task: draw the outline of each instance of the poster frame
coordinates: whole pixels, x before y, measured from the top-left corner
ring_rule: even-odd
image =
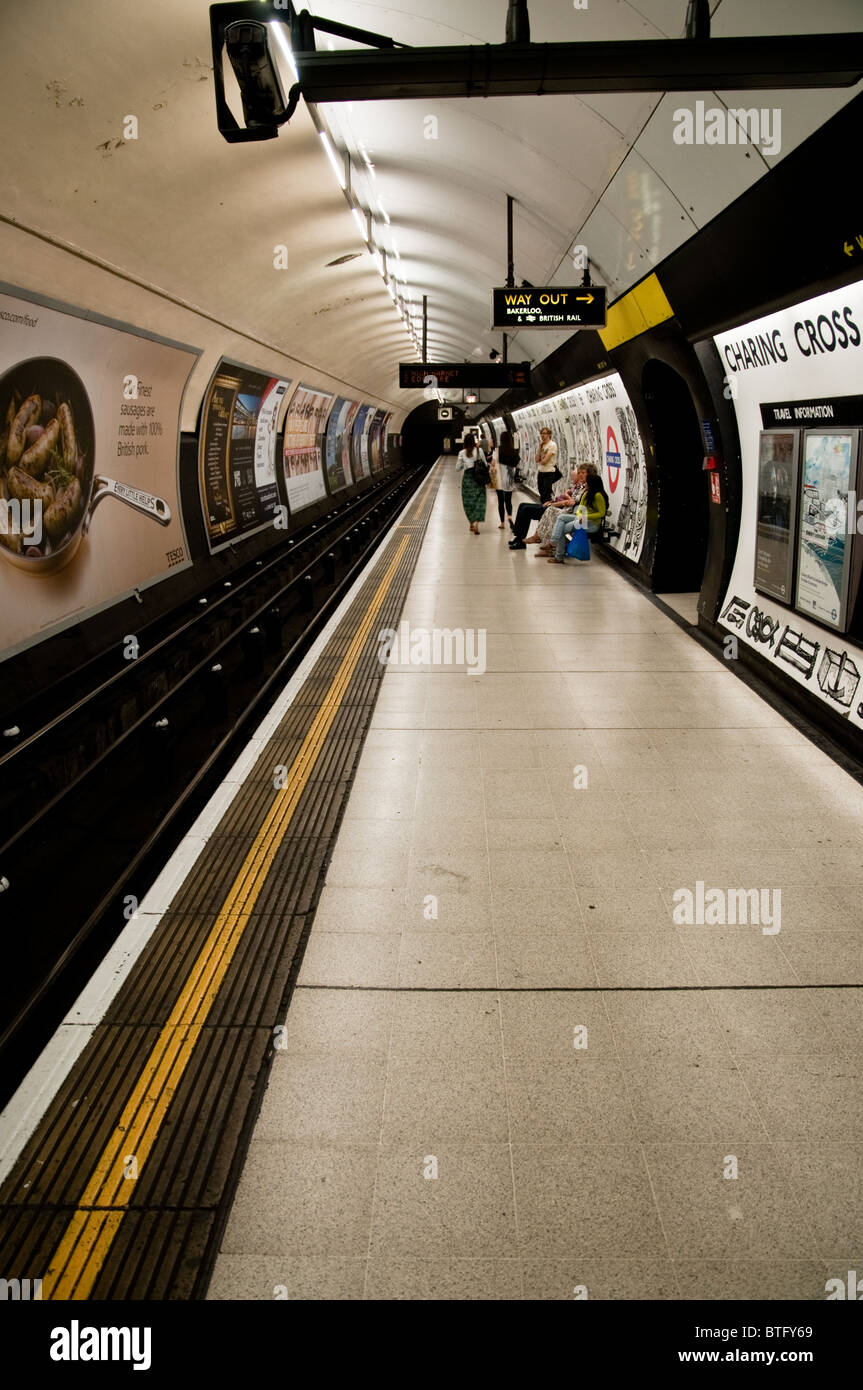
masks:
[[[794,612],[829,630],[845,633],[848,625],[848,602],[851,572],[853,567],[856,535],[849,534],[847,512],[844,538],[845,548],[841,590],[836,622],[799,605],[799,591],[801,572],[800,558],[803,542],[803,490],[805,486],[806,441],[809,436],[835,435],[852,437],[851,456],[849,470],[849,490],[856,489],[858,480],[861,427],[818,426],[800,430],[797,524],[797,538],[795,548]]]
[[[115,318],[21,286],[0,277],[0,294],[191,354],[194,358],[181,391],[178,405],[174,471],[178,517],[186,558],[163,573],[151,577],[134,586],[117,590],[113,595],[87,607],[84,611],[69,614],[37,632],[0,650],[0,664],[36,647],[69,629],[83,624],[147,590],[175,577],[195,564],[190,545],[185,512],[182,502],[180,461],[183,414],[190,385],[205,350],[193,344],[146,329],[127,320]]]
[[[339,393],[328,388],[310,384],[298,377],[291,392],[287,395],[283,407],[281,426],[276,428],[281,437],[280,455],[277,470],[281,478],[281,489],[291,518],[333,497],[329,487],[326,463],[326,437],[330,416]],[[321,419],[321,428],[315,437],[320,463],[320,473],[323,483],[323,493],[301,505],[291,502],[289,485],[292,479],[286,469],[286,443],[287,425],[296,396],[301,390],[329,398],[329,404]]]
[[[758,592],[790,607],[796,590],[798,547],[797,535],[800,494],[800,463],[802,452],[801,430],[791,426],[777,427],[760,430],[758,455],[759,463],[756,514],[756,537],[753,564],[753,588]],[[785,578],[787,587],[784,595],[758,577],[758,528],[760,524],[758,518],[761,494],[761,452],[762,440],[768,437],[788,434],[792,435],[791,484],[791,511],[788,530],[788,552]]]
[[[257,525],[216,542],[210,537],[202,481],[201,463],[205,434],[205,408],[215,378],[224,367],[241,369],[287,383],[287,389],[274,420],[274,462],[277,500],[276,511],[287,503],[279,483],[281,455],[280,424],[296,384],[295,380],[239,360],[221,356],[204,389],[198,416],[198,472],[197,481],[205,541],[211,554],[216,554],[229,547],[241,545],[244,541],[272,527],[273,520],[261,522]]]

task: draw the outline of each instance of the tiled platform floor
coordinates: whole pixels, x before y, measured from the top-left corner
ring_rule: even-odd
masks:
[[[585,1285],[590,1298],[824,1298],[825,1279],[863,1268],[863,1008],[863,935],[858,904],[863,887],[863,790],[607,564],[558,567],[509,550],[491,509],[479,539],[469,535],[453,471],[441,489],[404,614],[414,628],[486,629],[487,673],[403,667],[388,670],[287,1021],[287,1050],[279,1052],[212,1281],[210,1298],[387,1299],[563,1299]],[[781,889],[781,929],[674,925],[671,894],[700,880],[709,886]]]

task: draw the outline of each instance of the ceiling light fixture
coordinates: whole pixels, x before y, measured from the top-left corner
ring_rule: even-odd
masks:
[[[322,129],[319,134],[332,167],[335,173],[341,189],[345,191],[347,187],[344,162],[335,149],[329,135]]]
[[[268,27],[275,40],[277,46],[284,57],[290,68],[294,81],[299,81],[298,71],[291,46],[286,33],[284,25],[279,22],[270,22]]]
[[[364,242],[368,245],[367,225],[365,217],[358,206],[353,206],[352,211],[362,238]]]

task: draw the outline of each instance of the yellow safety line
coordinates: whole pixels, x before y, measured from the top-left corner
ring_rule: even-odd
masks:
[[[338,712],[372,626],[394,578],[409,539],[403,537],[303,741],[279,795],[275,799],[227,895],[166,1023],[162,1028],[113,1133],[108,1140],[43,1277],[42,1299],[88,1299],[110,1250],[134,1190],[134,1181],[124,1175],[124,1164],[134,1157],[138,1177],[155,1142],[172,1099],[178,1088],[204,1024],[242,938],[249,917]]]

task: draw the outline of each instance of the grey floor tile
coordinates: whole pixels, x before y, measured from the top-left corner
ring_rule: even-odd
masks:
[[[378,1149],[374,1147],[304,1145],[252,1140],[222,1243],[222,1255],[268,1256],[303,1255],[350,1257],[367,1256]]]
[[[591,1254],[581,1255],[575,1254],[567,1258],[523,1260],[524,1298],[531,1301],[572,1300],[606,1301],[673,1300],[678,1299],[677,1282],[673,1265],[669,1259],[607,1259]]]
[[[689,1057],[684,1061],[670,1055],[639,1059],[627,1057],[623,1060],[623,1072],[636,1117],[637,1130],[642,1143],[695,1141],[709,1138],[726,1145],[767,1138],[743,1075],[730,1060],[723,1062],[714,1057]]]
[[[826,1142],[859,1142],[863,1137],[863,1094],[861,1090],[858,1060],[854,1054],[840,1054],[835,1057],[813,1055],[805,1056],[776,1056],[764,1059],[745,1058],[739,1063],[769,1135],[775,1141],[798,1139],[820,1140]]]
[[[863,1051],[863,988],[850,989],[812,990],[812,995],[818,1002],[823,1016],[833,1035],[843,1052],[850,1050],[857,1052]]]
[[[393,1056],[459,1059],[466,1070],[476,1063],[487,1064],[500,1058],[502,1051],[499,996],[488,992],[449,992],[436,990],[428,992],[403,992],[395,996],[390,1048]]]
[[[597,983],[596,971],[585,934],[576,928],[550,935],[544,931],[545,923],[539,922],[535,929],[535,934],[497,933],[496,937],[499,983],[501,988],[547,989],[596,987]]]
[[[863,985],[863,931],[839,932],[830,930],[804,936],[787,933],[777,940],[783,954],[788,960],[798,979],[805,985]]]
[[[354,1258],[278,1256],[258,1257],[253,1256],[219,1255],[207,1295],[207,1301],[226,1300],[247,1301],[318,1300],[323,1301],[362,1300],[368,1260],[361,1257]]]
[[[692,963],[699,983],[705,986],[746,986],[799,985],[801,981],[790,962],[777,944],[777,937],[763,936],[758,926],[719,927],[689,925],[678,928],[679,937]]]
[[[394,886],[380,889],[326,885],[322,891],[314,921],[314,931],[319,932],[390,932],[401,933],[405,924],[404,890],[402,886]],[[404,828],[409,832],[410,826]]]
[[[369,1262],[366,1300],[457,1301],[518,1301],[522,1295],[521,1267],[517,1259],[471,1259],[409,1258],[372,1258]]]
[[[498,980],[494,938],[490,935],[474,932],[450,932],[445,930],[446,921],[441,919],[438,930],[407,931],[402,938],[398,969],[398,984],[400,989],[497,989]]]
[[[456,1145],[440,1146],[436,1151],[421,1147],[381,1149],[377,1174],[371,1252],[374,1257],[387,1259],[406,1256],[445,1259],[516,1257],[517,1252],[510,1153],[508,1145],[464,1150]]]
[[[861,1258],[863,1254],[863,1174],[860,1163],[859,1145],[815,1141],[781,1142],[775,1146],[779,1161],[796,1200],[814,1234],[819,1256],[835,1263],[837,1258],[857,1263],[862,1279]]]
[[[293,994],[284,1027],[283,1044],[288,1056],[302,1053],[333,1055],[388,1055],[395,1003],[394,995],[388,991],[296,988]]]
[[[728,1261],[706,1260],[681,1260],[674,1263],[682,1300],[739,1301],[817,1301],[825,1298],[826,1267],[816,1261],[738,1260]],[[705,1339],[702,1346],[726,1350],[732,1343]],[[742,1341],[732,1344],[742,1346]]]
[[[462,880],[424,869],[408,876],[405,894],[404,935],[411,936],[416,932],[437,931],[441,933],[475,933],[483,935],[493,935],[493,919],[490,888],[481,881]]]
[[[648,1177],[639,1149],[630,1143],[595,1145],[575,1141],[572,1145],[553,1148],[512,1145],[520,1247],[525,1260],[572,1257],[650,1261],[667,1259],[667,1252]]]
[[[672,987],[697,984],[697,979],[686,952],[675,932],[619,931],[610,932],[590,932],[589,941],[600,985],[606,988]]]
[[[552,1147],[582,1142],[596,1145],[635,1139],[634,1119],[621,1071],[616,1061],[579,1057],[574,1048],[571,1057],[561,1060],[534,1055],[508,1059],[506,1069],[506,1086],[513,1143]]]
[[[297,984],[304,986],[348,986],[357,988],[395,986],[397,982],[399,951],[401,938],[394,933],[336,933],[313,930],[304,957]]]
[[[392,1147],[418,1145],[433,1153],[440,1145],[457,1144],[463,1148],[507,1143],[509,1136],[502,1056],[498,1055],[472,1055],[468,1066],[463,1055],[444,1057],[394,1054],[390,1056],[381,1141]]]
[[[771,1144],[748,1141],[741,1144],[646,1144],[645,1155],[670,1252],[674,1259],[815,1260],[818,1253],[811,1229],[795,1199]]]
[[[255,1131],[257,1140],[367,1145],[377,1143],[380,1136],[387,1063],[383,1055],[352,1056],[348,1064],[342,1056],[276,1053]]]
[[[646,1061],[653,1057],[666,1057],[683,1064],[704,1058],[727,1066],[729,1055],[721,1030],[711,1009],[709,996],[699,991],[607,992],[602,996],[611,1025],[616,1049],[622,1059],[634,1058]]]
[[[807,1056],[812,1053],[834,1053],[837,1041],[825,1021],[822,1000],[813,998],[812,992],[804,989],[748,990],[714,991],[709,996],[710,1005],[730,1052],[736,1057],[752,1056],[761,1057],[786,1054]]]
[[[601,994],[575,991],[543,992],[518,991],[500,995],[504,1053],[507,1059],[535,1058],[541,1061],[615,1060],[614,1041]]]

